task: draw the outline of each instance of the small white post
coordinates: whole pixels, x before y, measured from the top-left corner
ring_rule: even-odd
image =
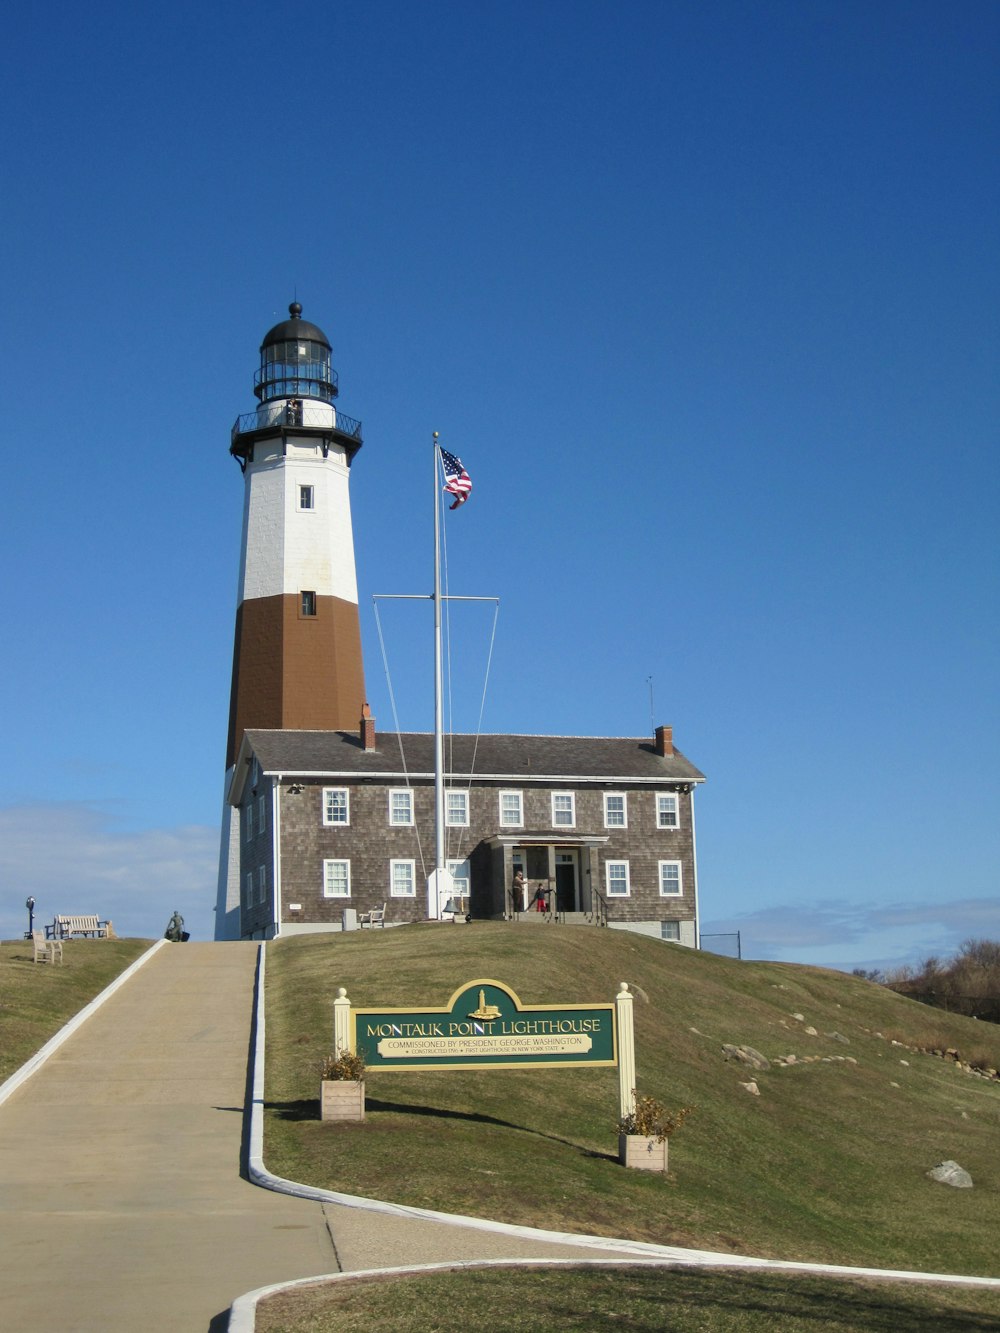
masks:
[[[345,1051],[352,1051],[351,1036],[351,1003],[347,996],[345,987],[340,987],[337,991],[337,995],[334,1001],[334,1046],[333,1054],[336,1059]]]
[[[627,982],[622,982],[615,999],[618,1037],[618,1064],[620,1107],[620,1114],[622,1118],[634,1112],[636,1080],[633,1003],[634,997],[629,991]]]

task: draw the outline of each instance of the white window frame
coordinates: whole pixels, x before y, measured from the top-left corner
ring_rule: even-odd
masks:
[[[245,905],[248,910],[253,907],[254,887],[254,873],[251,871],[246,873],[245,880]]]
[[[314,484],[299,483],[298,492],[298,500],[297,507],[300,512],[315,512],[315,502],[316,496]],[[308,502],[304,502],[306,491],[308,494]]]
[[[257,898],[258,904],[264,904],[266,900],[267,878],[266,865],[262,865],[258,868],[257,877]]]
[[[663,941],[680,943],[681,933],[681,922],[677,919],[671,919],[669,920],[661,920],[660,925],[660,937]],[[673,928],[677,933],[668,933],[668,928]]]
[[[388,818],[390,826],[397,827],[411,827],[414,823],[414,816],[413,809],[414,805],[412,788],[395,788],[388,791]],[[396,818],[395,801],[396,797],[405,799],[407,810],[407,818]]]
[[[452,874],[454,882],[454,896],[468,897],[470,893],[471,879],[470,863],[468,858],[463,860],[453,859],[446,861],[446,868]]]
[[[345,787],[329,787],[322,790],[322,820],[324,826],[337,827],[345,827],[350,825],[350,789]],[[336,793],[341,793],[344,798],[343,808],[344,812],[344,819],[332,819],[329,798]]]
[[[245,842],[251,842],[254,837],[254,821],[253,798],[251,797],[245,808]]]
[[[680,827],[680,794],[676,792],[661,792],[656,794],[656,823],[658,829],[676,829]],[[661,803],[665,801],[673,801],[673,811],[666,811]],[[669,820],[668,815],[672,815],[673,823]]]
[[[575,792],[569,791],[552,791],[551,796],[552,828],[574,828],[576,824],[575,803]],[[557,799],[568,799],[569,803],[569,819],[558,819],[557,814],[566,812],[557,811]]]
[[[266,811],[267,807],[266,803],[267,799],[265,795],[261,794],[258,798],[257,807],[257,824],[258,830],[262,835],[266,830]]]
[[[414,859],[397,858],[390,860],[389,889],[390,897],[412,899],[416,897],[416,863]],[[408,889],[399,885],[396,877],[397,871],[405,867],[408,871]]]
[[[604,804],[604,823],[606,828],[628,828],[628,799],[626,793],[618,792],[605,792],[603,796]],[[613,822],[610,817],[609,800],[621,801],[621,820]]]
[[[661,897],[679,898],[683,896],[683,875],[682,864],[680,860],[673,859],[671,860],[659,860],[658,865],[658,877],[659,893]],[[676,876],[667,876],[666,871],[668,867],[676,869]],[[676,888],[667,887],[666,885],[676,883]]]
[[[469,791],[465,789],[458,789],[452,788],[445,791],[445,824],[450,827],[469,827]],[[461,813],[452,814],[452,801],[461,801]]]
[[[618,859],[609,859],[605,864],[605,883],[607,898],[624,898],[630,896],[630,868],[628,860]],[[612,867],[624,867],[624,890],[612,890]],[[616,878],[616,883],[622,882]]]
[[[501,827],[523,827],[524,822],[523,807],[523,794],[522,790],[508,789],[499,791],[498,819]],[[504,804],[505,798],[510,801],[516,801],[517,817],[512,819],[505,817]]]
[[[322,887],[323,897],[329,899],[345,900],[351,898],[351,864],[348,858],[323,858],[323,882]],[[346,892],[334,892],[331,884],[330,869],[334,866],[341,866],[345,868],[346,876]]]

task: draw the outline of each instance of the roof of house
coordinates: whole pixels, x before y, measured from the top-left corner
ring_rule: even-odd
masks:
[[[486,781],[582,781],[692,784],[704,781],[704,775],[676,749],[671,756],[659,756],[651,739],[645,738],[462,734],[444,737],[444,763],[449,775]],[[411,780],[431,778],[434,771],[434,734],[377,732],[375,749],[365,751],[356,732],[251,729],[245,734],[241,755],[248,762],[252,751],[264,772],[292,777],[401,778],[405,772]],[[239,759],[234,790],[240,783]]]

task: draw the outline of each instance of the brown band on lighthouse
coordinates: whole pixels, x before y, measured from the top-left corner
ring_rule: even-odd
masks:
[[[286,594],[246,601],[237,609],[226,768],[233,764],[245,730],[257,728],[355,731],[366,698],[358,606],[340,598],[316,595],[313,614],[304,615],[302,594]]]

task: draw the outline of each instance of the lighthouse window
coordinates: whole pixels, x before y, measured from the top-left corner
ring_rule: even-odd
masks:
[[[389,792],[389,821],[391,825],[400,826],[409,826],[413,824],[413,815],[412,792],[408,789],[394,789]]]
[[[446,822],[447,826],[462,827],[467,826],[469,822],[468,809],[468,791],[449,791],[446,795]]]
[[[661,896],[682,896],[682,870],[680,861],[660,861],[658,866],[659,876],[659,891]]]
[[[400,860],[392,859],[390,863],[390,893],[392,897],[415,897],[415,862],[411,860]]]
[[[315,617],[317,613],[316,595],[315,591],[310,590],[301,592],[301,615],[304,617]]]
[[[557,792],[552,794],[552,824],[556,827],[575,827],[575,801],[573,793]]]
[[[630,892],[629,873],[629,861],[607,861],[606,866],[606,885],[608,897],[628,897]]]
[[[314,488],[310,485],[301,485],[299,488],[299,506],[300,510],[310,510],[314,509]]]
[[[323,863],[323,889],[324,897],[331,898],[345,898],[350,897],[350,861],[346,859],[325,859]]]

